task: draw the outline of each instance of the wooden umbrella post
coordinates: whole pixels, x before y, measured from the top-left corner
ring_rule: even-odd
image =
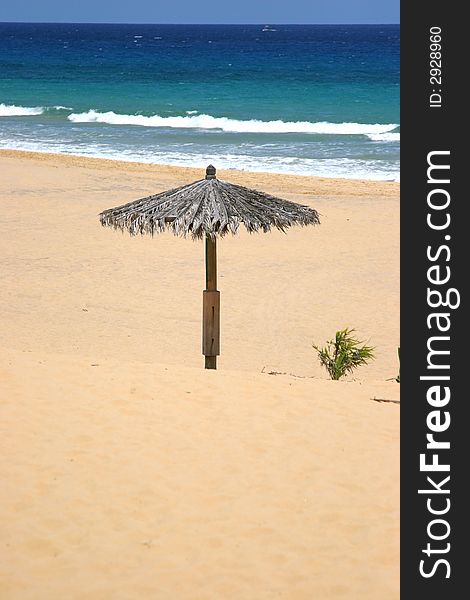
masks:
[[[124,205],[108,209],[99,214],[102,225],[128,231],[131,235],[147,233],[153,235],[170,229],[175,235],[190,236],[198,241],[205,235],[206,288],[203,293],[202,352],[205,357],[205,369],[217,369],[217,357],[220,353],[220,295],[217,289],[217,272],[216,239],[230,233],[235,234],[241,224],[250,232],[259,231],[266,232],[273,228],[283,230],[294,225],[316,225],[320,223],[319,216],[316,210],[258,191],[217,179],[215,166],[207,165],[205,178],[184,186],[149,196]]]
[[[217,357],[220,353],[220,293],[217,289],[217,270],[216,239],[206,235],[205,242],[206,284],[206,288],[203,293],[203,323],[202,352],[205,356],[205,369],[217,369]]]

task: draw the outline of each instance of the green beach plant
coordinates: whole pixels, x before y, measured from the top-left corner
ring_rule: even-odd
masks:
[[[325,346],[322,348],[313,343],[312,346],[317,352],[320,363],[326,368],[332,380],[338,380],[342,377],[352,372],[358,367],[366,364],[371,360],[375,358],[374,353],[375,348],[365,345],[360,345],[364,343],[353,336],[355,330],[346,328],[336,332],[334,340],[328,340]]]

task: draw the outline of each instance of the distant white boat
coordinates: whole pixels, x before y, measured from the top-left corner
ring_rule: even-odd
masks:
[[[274,28],[273,28],[269,25],[265,25],[265,27],[261,30],[264,32],[274,32],[278,30]]]

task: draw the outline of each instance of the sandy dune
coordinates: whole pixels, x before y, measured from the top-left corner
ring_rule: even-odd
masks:
[[[219,176],[314,206],[322,215],[321,227],[223,240],[219,246],[219,288],[222,294],[222,353],[218,372],[203,371],[200,350],[200,319],[204,264],[202,244],[165,235],[154,239],[128,237],[99,227],[98,211],[202,176],[193,170],[6,152],[0,153],[0,253],[2,257],[0,296],[0,390],[2,423],[0,597],[4,600],[317,600],[334,598],[372,600],[398,599],[398,404],[373,402],[374,397],[398,401],[399,385],[386,379],[397,375],[398,317],[398,185],[228,172]],[[316,361],[310,342],[323,341],[343,326],[351,326],[377,347],[377,361],[358,371],[353,381],[330,382]]]

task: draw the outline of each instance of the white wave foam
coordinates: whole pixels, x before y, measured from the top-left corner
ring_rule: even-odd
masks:
[[[400,141],[400,133],[396,132],[383,132],[385,133],[380,133],[366,134],[368,138],[372,141],[383,141],[387,142]]]
[[[0,117],[19,116],[28,116],[39,115],[44,112],[44,107],[27,107],[12,105],[6,105],[2,103],[0,105]]]
[[[375,161],[343,158],[317,159],[271,156],[252,156],[245,154],[236,154],[226,153],[217,155],[217,167],[233,170],[264,172],[317,176],[329,178],[340,178],[385,181],[400,181],[399,166]],[[195,167],[203,169],[215,158],[210,154],[167,151],[169,150],[154,151],[131,149],[114,149],[103,144],[94,144],[86,147],[58,142],[52,143],[20,141],[12,139],[0,139],[0,148],[62,154],[152,164],[160,164]]]
[[[281,120],[271,121],[249,120],[237,120],[224,117],[215,117],[205,114],[190,116],[163,117],[158,115],[151,116],[118,114],[112,111],[106,112],[99,112],[94,109],[84,113],[73,113],[68,116],[69,120],[76,123],[104,123],[116,125],[128,125],[152,127],[213,129],[218,129],[228,132],[253,133],[294,133],[317,134],[353,135],[364,134],[379,134],[391,131],[396,128],[398,124],[371,124],[349,123],[309,122],[285,122]]]

